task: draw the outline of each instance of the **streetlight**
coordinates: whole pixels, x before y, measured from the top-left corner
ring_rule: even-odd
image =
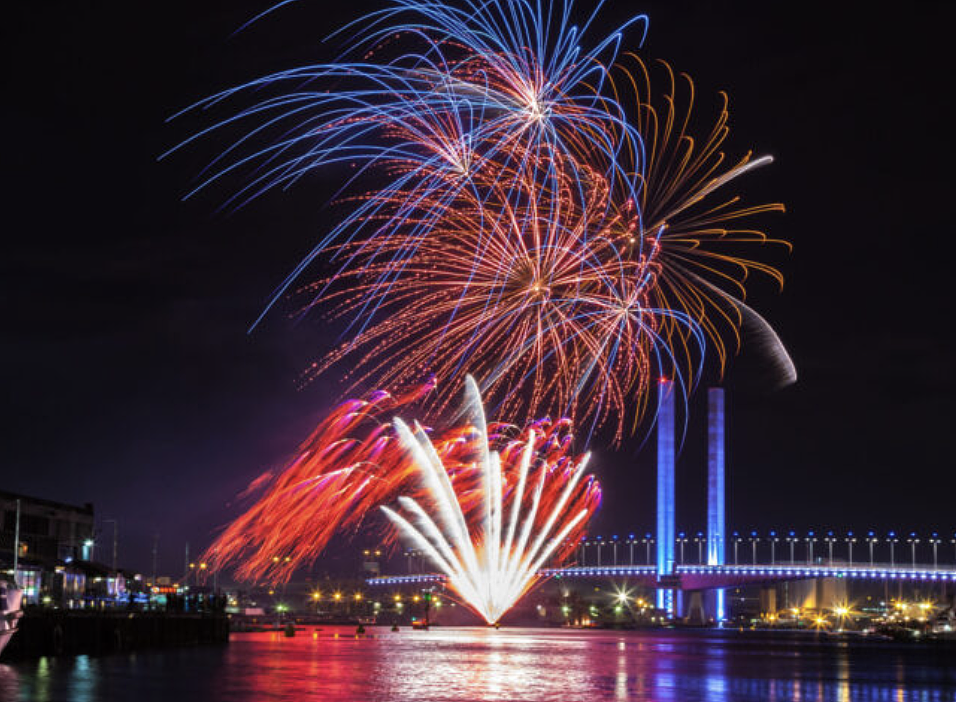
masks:
[[[649,533],[647,533],[642,541],[645,545],[646,549],[646,557],[645,564],[650,565],[651,546],[653,543],[652,535]],[[956,543],[956,539],[954,539],[954,543]]]
[[[118,521],[115,519],[104,519],[102,523],[111,523],[113,528],[112,530],[113,534],[112,549],[112,563],[111,567],[114,572],[117,567],[118,537]]]
[[[847,533],[846,541],[848,546],[848,562],[850,567],[854,566],[853,565],[853,544],[857,541],[852,531]]]
[[[929,541],[932,545],[933,551],[933,566],[934,570],[938,569],[938,546],[941,542],[938,536],[938,532],[933,532]]]
[[[792,567],[795,563],[795,543],[797,540],[795,533],[792,529],[786,539],[789,543],[790,551],[790,564]]]
[[[677,541],[679,545],[680,555],[680,565],[684,565],[684,547],[688,540],[685,535],[685,532],[680,532],[678,535]]]
[[[698,565],[703,565],[703,547],[705,540],[703,536],[702,532],[698,531],[694,541],[697,543],[698,549]]]
[[[833,562],[833,543],[837,540],[834,536],[834,532],[832,530],[827,532],[827,536],[825,537],[828,547],[828,563],[832,568]]]
[[[808,565],[812,565],[814,561],[813,548],[816,540],[814,531],[810,531],[806,539],[808,546]]]
[[[869,531],[867,539],[869,547],[869,552],[870,568],[874,567],[874,546],[878,541],[874,531]]]
[[[899,542],[896,536],[895,531],[891,531],[888,535],[888,540],[890,547],[890,561],[891,567],[895,567],[895,543]]]
[[[739,564],[738,557],[738,550],[739,544],[742,540],[739,536],[738,532],[734,530],[733,534],[734,546],[734,564],[737,565]]]
[[[776,544],[779,540],[779,539],[775,530],[771,530],[769,533],[769,540],[771,548],[771,566],[775,565],[775,552]]]
[[[750,540],[752,548],[752,564],[755,565],[756,561],[757,544],[759,540],[757,537],[757,532],[752,530]]]
[[[599,535],[596,537],[597,557],[597,566],[600,567],[602,566],[602,557],[603,537]]]
[[[635,565],[634,560],[634,552],[635,536],[632,532],[628,537],[629,551],[629,565],[631,566]]]
[[[612,536],[612,551],[613,565],[617,567],[618,561],[617,556],[618,536],[616,534]]]
[[[910,543],[911,549],[911,562],[914,569],[916,568],[916,545],[920,542],[915,532],[911,532],[908,539],[908,543]]]

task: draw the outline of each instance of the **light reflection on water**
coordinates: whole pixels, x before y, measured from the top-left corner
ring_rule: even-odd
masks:
[[[370,627],[368,636],[356,637],[351,628],[330,627],[302,632],[290,639],[275,633],[235,635],[229,646],[146,652],[126,655],[48,659],[0,666],[0,699],[36,702],[160,701],[242,702],[320,700],[327,702],[379,701],[420,702],[453,700],[574,701],[635,700],[659,702],[858,702],[956,702],[956,673],[952,670],[953,650],[890,645],[852,644],[718,632],[610,632],[525,629],[446,628],[395,632]]]

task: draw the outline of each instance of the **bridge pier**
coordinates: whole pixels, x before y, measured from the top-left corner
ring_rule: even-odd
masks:
[[[777,588],[773,586],[771,587],[766,587],[761,589],[759,599],[761,613],[765,615],[772,615],[777,613]]]
[[[673,381],[661,377],[658,386],[657,444],[657,565],[656,570],[659,583],[674,574],[675,558],[675,408]],[[656,595],[657,608],[666,612],[669,617],[676,616],[675,589],[659,588]]]
[[[724,389],[711,387],[708,391],[708,466],[707,519],[707,564],[713,566],[725,564],[725,424],[725,406]],[[718,623],[726,619],[726,592],[722,588],[713,592],[707,612],[708,618]]]

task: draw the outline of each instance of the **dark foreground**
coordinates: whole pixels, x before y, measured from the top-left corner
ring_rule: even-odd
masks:
[[[524,629],[438,628],[428,631],[369,629],[368,635],[357,639],[351,627],[308,628],[290,639],[274,633],[234,634],[229,645],[109,655],[45,658],[35,661],[0,665],[0,699],[39,702],[79,701],[248,702],[318,700],[325,702],[475,700],[539,701],[644,700],[684,702],[704,701],[883,701],[956,702],[956,655],[950,647],[816,640],[785,635],[705,631],[659,631],[625,632]]]

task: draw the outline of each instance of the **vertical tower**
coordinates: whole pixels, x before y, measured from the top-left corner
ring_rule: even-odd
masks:
[[[707,561],[708,565],[723,565],[725,561],[725,396],[723,388],[709,388],[708,393],[708,474]],[[725,620],[725,590],[717,590],[714,594],[713,616],[717,622]]]
[[[657,459],[657,579],[673,575],[675,560],[675,409],[673,381],[661,377],[658,388],[657,439],[658,448]],[[674,616],[674,591],[670,589],[657,589],[657,607],[666,610],[670,616]]]

